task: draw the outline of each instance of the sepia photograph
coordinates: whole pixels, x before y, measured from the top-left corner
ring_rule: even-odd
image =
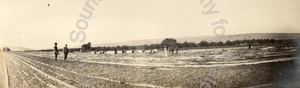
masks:
[[[300,0],[184,0],[0,0],[0,88],[300,88]]]

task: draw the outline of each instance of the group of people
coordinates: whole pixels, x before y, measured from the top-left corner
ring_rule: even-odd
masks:
[[[167,51],[169,51],[170,54],[174,54],[174,52],[175,50],[177,54],[178,52],[178,46],[174,47],[170,47],[169,45],[168,49],[166,48],[168,47],[164,46],[165,56],[167,56]],[[65,62],[69,53],[69,51],[67,45],[67,43],[63,49],[64,55],[64,60]],[[57,61],[57,57],[59,54],[58,47],[57,49],[57,44],[55,41],[54,45],[56,45],[54,47],[55,61]],[[117,50],[115,50],[115,54],[117,54]],[[157,48],[154,52],[156,53],[157,52]],[[126,51],[124,52],[123,50],[122,53],[126,53]],[[151,49],[151,54],[153,52]],[[144,49],[143,52],[144,54]],[[132,53],[134,52],[133,50]]]
[[[63,49],[64,55],[64,61],[66,61],[69,51],[68,50],[67,43]],[[54,48],[55,60],[56,61],[57,61],[57,57],[59,54],[57,46],[57,43],[55,41],[54,46],[55,44]]]
[[[168,49],[169,52],[169,54],[172,54],[176,53],[177,54],[179,50],[178,47],[179,46],[173,47],[170,46],[167,48],[165,45],[164,49],[165,47],[167,51]],[[176,51],[176,52],[175,53],[175,51]]]

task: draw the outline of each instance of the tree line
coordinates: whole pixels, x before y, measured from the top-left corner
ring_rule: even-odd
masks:
[[[2,47],[2,51],[11,51],[11,49],[7,47]]]
[[[239,46],[247,46],[250,44],[253,46],[273,45],[276,45],[280,47],[283,46],[294,46],[294,43],[292,39],[283,40],[267,39],[252,39],[236,40],[232,41],[228,40],[224,42],[221,41],[213,42],[202,41],[198,43],[192,42],[185,42],[187,41],[180,43],[181,42],[177,42],[177,40],[172,38],[166,38],[159,44],[148,44],[132,46],[125,45],[119,46],[114,46],[108,47],[110,46],[105,46],[91,47],[91,42],[82,45],[81,48],[70,48],[69,50],[70,52],[79,51],[83,52],[92,51],[106,51],[125,50],[147,50],[158,49],[162,49],[170,47],[182,49],[188,49],[203,48],[220,47]],[[49,51],[53,51],[53,49],[47,49],[43,50],[38,50],[46,52]],[[59,49],[60,52],[63,49]]]
[[[228,40],[225,42],[220,41],[216,42],[212,42],[202,41],[198,43],[192,42],[186,42],[186,41],[182,43],[177,42],[176,39],[171,38],[167,38],[163,40],[162,43],[158,44],[147,44],[135,46],[129,46],[125,45],[121,46],[105,47],[90,47],[89,49],[92,51],[105,51],[124,50],[144,50],[161,49],[171,47],[176,48],[174,47],[178,47],[180,49],[184,49],[201,48],[205,48],[219,46],[247,46],[250,44],[253,46],[272,45],[285,46],[293,46],[294,44],[293,40],[284,40],[266,39],[252,39],[236,40],[232,41]]]

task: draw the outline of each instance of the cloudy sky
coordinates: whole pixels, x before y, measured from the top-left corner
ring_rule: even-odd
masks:
[[[220,20],[220,18],[227,19],[228,24],[224,25],[226,29],[225,35],[228,34],[253,33],[300,33],[300,19],[298,15],[300,14],[300,0],[217,0],[212,0],[215,5],[214,10],[217,10],[221,13],[205,15],[201,11],[207,11],[210,6],[203,8],[203,6],[208,2],[200,3],[200,0],[102,0],[98,6],[91,4],[95,9],[91,18],[92,19],[87,20],[88,24],[88,28],[82,31],[87,35],[84,43],[90,42],[94,43],[104,43],[126,41],[131,40],[150,39],[172,37],[200,36],[203,35],[213,35],[213,28],[212,23]],[[70,32],[73,30],[79,31],[76,26],[77,19],[80,19],[79,14],[87,14],[82,10],[87,0],[0,0],[0,46],[17,46],[35,49],[52,48],[54,42],[58,42],[60,48],[65,44],[72,46],[77,46],[83,43],[75,42],[70,41]]]

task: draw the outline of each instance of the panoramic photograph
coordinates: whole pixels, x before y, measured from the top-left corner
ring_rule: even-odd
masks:
[[[298,16],[300,13],[300,0],[289,0],[285,1],[279,0],[217,0],[75,0],[71,1],[63,0],[0,0],[0,88],[300,88],[300,19]]]

